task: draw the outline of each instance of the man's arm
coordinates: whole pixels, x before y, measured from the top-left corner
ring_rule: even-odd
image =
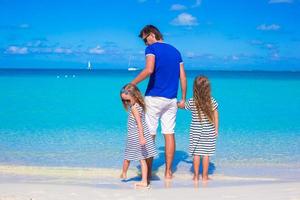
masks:
[[[140,82],[147,78],[147,77],[153,73],[155,64],[155,56],[149,55],[150,56],[146,56],[146,63],[145,67],[131,83],[136,85]]]
[[[187,87],[186,74],[184,69],[184,65],[182,62],[180,65],[180,79],[181,91],[182,95],[181,100],[179,103],[179,106],[184,107],[184,106],[186,99],[186,93]]]

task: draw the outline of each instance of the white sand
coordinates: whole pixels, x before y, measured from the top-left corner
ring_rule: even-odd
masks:
[[[193,199],[213,199],[217,200],[228,199],[239,199],[252,200],[261,199],[266,200],[270,199],[275,200],[275,199],[282,200],[300,200],[300,183],[291,182],[293,183],[277,183],[257,185],[232,186],[224,187],[205,187],[193,188],[149,189],[141,189],[137,190],[131,189],[107,189],[92,187],[61,185],[39,184],[28,184],[8,183],[0,184],[0,200],[78,200],[94,200],[105,199],[114,200],[121,199],[119,200],[142,199],[184,199],[188,200]]]
[[[272,177],[261,177],[263,176],[253,177],[226,176],[219,174],[215,174],[211,177],[213,180],[204,185],[201,181],[197,186],[191,180],[191,174],[187,173],[185,174],[175,173],[175,178],[171,181],[164,182],[162,171],[157,173],[157,180],[152,181],[150,189],[134,189],[132,184],[139,179],[136,170],[129,171],[129,181],[121,182],[118,177],[121,170],[112,169],[82,168],[68,168],[17,166],[0,166],[0,200],[74,200],[78,199],[82,200],[107,199],[113,200],[118,199],[126,200],[133,199],[162,199],[166,200],[173,199],[183,199],[187,200],[194,199],[206,200],[235,199],[249,199],[253,200],[260,199],[300,200],[300,180],[284,180]]]

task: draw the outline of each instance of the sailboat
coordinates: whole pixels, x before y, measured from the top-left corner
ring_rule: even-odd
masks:
[[[92,69],[91,62],[89,60],[87,64],[87,69],[90,70]]]
[[[133,67],[131,65],[131,57],[132,59],[131,55],[129,58],[128,67],[128,71],[135,71],[139,69],[135,67]]]

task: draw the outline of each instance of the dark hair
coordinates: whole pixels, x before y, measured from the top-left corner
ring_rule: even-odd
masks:
[[[142,38],[143,36],[143,34],[148,34],[152,33],[154,34],[156,39],[158,40],[162,40],[163,38],[163,36],[159,30],[155,26],[151,25],[146,25],[140,32],[139,37]]]

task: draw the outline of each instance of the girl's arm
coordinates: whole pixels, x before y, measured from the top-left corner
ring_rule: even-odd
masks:
[[[218,136],[219,121],[218,111],[216,108],[213,112],[214,119],[214,123],[216,132],[216,136]]]
[[[139,140],[141,145],[145,145],[146,143],[146,141],[144,137],[143,127],[141,117],[136,107],[134,106],[133,105],[131,109],[132,111],[132,112],[137,124],[139,136]]]
[[[183,103],[183,101],[179,102],[177,102],[177,107],[183,109],[187,110],[191,110],[191,99],[188,100]]]

